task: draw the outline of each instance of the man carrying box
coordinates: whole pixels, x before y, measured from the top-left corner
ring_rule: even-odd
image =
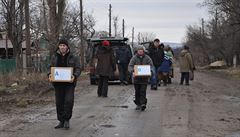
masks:
[[[137,49],[137,54],[131,58],[128,68],[129,72],[133,74],[134,82],[133,80],[135,91],[135,98],[134,103],[137,105],[136,110],[140,110],[140,108],[143,112],[146,108],[147,101],[146,94],[147,87],[148,81],[152,73],[147,71],[149,70],[147,65],[151,66],[150,67],[151,72],[152,71],[153,67],[153,63],[151,59],[148,55],[145,54],[143,46],[139,46]],[[138,71],[142,71],[140,70],[142,69],[147,69],[147,70],[141,70],[143,71],[143,72],[138,72]],[[140,65],[144,65],[145,66],[140,66]],[[143,74],[143,73],[144,71],[145,74]]]
[[[52,57],[48,75],[49,75],[49,79],[53,84],[55,91],[56,104],[57,114],[57,119],[61,122],[55,127],[56,129],[61,128],[69,129],[69,120],[71,119],[72,115],[72,111],[74,103],[74,92],[77,81],[77,77],[79,77],[81,72],[80,67],[80,63],[79,58],[73,55],[70,51],[69,45],[67,40],[63,39],[59,41],[58,48],[55,53]],[[51,74],[50,67],[53,71],[53,67],[56,68],[60,67],[64,67],[68,69],[72,69],[73,70],[69,77],[70,77],[70,80],[68,80],[64,81],[58,78],[56,77],[59,75],[64,75],[62,74],[57,74],[61,71],[57,72],[51,71],[55,74]],[[55,81],[56,79],[57,78],[57,81]]]

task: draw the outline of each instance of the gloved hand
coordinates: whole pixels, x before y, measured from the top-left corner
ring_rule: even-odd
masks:
[[[70,83],[73,83],[75,79],[75,76],[73,75],[72,74]]]
[[[53,82],[51,74],[49,74],[48,77],[49,82]]]

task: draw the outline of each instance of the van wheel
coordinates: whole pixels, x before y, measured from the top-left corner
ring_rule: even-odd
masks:
[[[90,79],[90,84],[92,85],[96,85],[97,83],[98,82],[94,79]]]

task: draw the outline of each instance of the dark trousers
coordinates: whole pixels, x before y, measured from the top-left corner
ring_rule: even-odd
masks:
[[[70,120],[72,116],[72,112],[74,103],[74,91],[75,87],[73,86],[56,86],[54,87],[55,89],[55,93],[56,105],[57,115],[57,119],[62,122],[66,120]]]
[[[158,77],[157,74],[158,76],[157,70],[158,68],[157,67],[153,67],[153,72],[150,79],[151,87],[155,87],[153,86],[157,87],[157,84],[159,80],[158,81]]]
[[[135,92],[135,98],[134,103],[139,106],[145,104],[146,106],[147,102],[146,93],[147,88],[147,84],[134,84]]]
[[[98,96],[100,96],[107,97],[108,93],[108,81],[109,77],[107,76],[100,76],[98,84],[98,91],[97,89]]]
[[[121,83],[125,81],[129,81],[127,79],[128,65],[129,64],[123,63],[119,64],[118,63],[119,76],[119,80],[120,78]]]
[[[180,84],[184,84],[183,83],[185,79],[185,83],[188,84],[189,84],[189,72],[182,72],[181,75],[181,79]]]

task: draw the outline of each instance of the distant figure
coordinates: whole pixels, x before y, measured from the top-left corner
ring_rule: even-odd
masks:
[[[174,60],[174,53],[172,49],[168,44],[164,49],[165,51],[164,50],[165,56],[167,56],[168,57],[171,62],[171,63],[168,76],[167,80],[167,84],[171,84],[172,82],[171,78],[175,77],[174,76],[173,64]]]
[[[171,50],[170,52],[170,48],[169,46],[165,46],[164,49],[164,58],[162,63],[158,69],[158,78],[159,80],[163,80],[164,84],[164,86],[166,86],[168,82],[171,69],[173,57]],[[161,81],[159,81],[159,84],[161,84]]]
[[[134,81],[133,80],[135,91],[135,98],[134,103],[137,105],[136,110],[140,110],[140,108],[143,112],[146,108],[147,102],[146,94],[147,86],[149,78],[150,77],[145,77],[135,76],[134,71],[134,65],[150,65],[151,67],[151,71],[153,68],[153,64],[151,58],[147,55],[145,55],[144,48],[145,47],[141,46],[137,48],[137,54],[132,57],[129,64],[128,69],[130,73],[133,73],[133,77]]]
[[[160,40],[159,39],[155,39],[153,43],[154,43],[154,45],[149,47],[149,53],[148,53],[153,62],[154,68],[153,67],[153,72],[150,83],[151,83],[151,89],[153,90],[157,90],[158,82],[157,71],[161,64],[162,64],[164,57],[164,53],[163,46],[164,45],[160,44]]]
[[[55,127],[56,129],[61,128],[69,129],[70,127],[69,120],[71,119],[72,115],[72,111],[74,103],[74,91],[76,86],[77,80],[77,79],[80,75],[81,71],[80,68],[80,64],[79,57],[73,55],[70,51],[69,44],[68,46],[68,41],[64,39],[61,39],[58,44],[58,48],[55,53],[52,57],[50,67],[72,67],[73,69],[73,73],[71,82],[53,82],[53,84],[55,91],[56,108],[57,112],[57,119],[61,122]],[[49,71],[48,74],[50,82],[52,82],[51,75],[51,71],[49,67]]]
[[[183,85],[185,79],[185,84],[188,85],[189,85],[189,73],[194,70],[194,65],[192,56],[190,52],[189,51],[189,47],[185,45],[183,49],[180,54],[179,61],[181,75],[181,79],[180,84]]]
[[[102,45],[99,45],[96,57],[97,57],[97,59],[96,74],[97,75],[99,76],[98,86],[98,90],[97,91],[98,97],[108,97],[108,83],[109,77],[113,76],[116,69],[116,64],[113,50],[110,46],[110,42],[106,40],[102,42]]]
[[[128,48],[124,45],[120,46],[116,51],[116,58],[118,66],[119,74],[119,78],[122,86],[124,84],[127,85],[128,83],[128,65],[131,58],[131,54]]]

